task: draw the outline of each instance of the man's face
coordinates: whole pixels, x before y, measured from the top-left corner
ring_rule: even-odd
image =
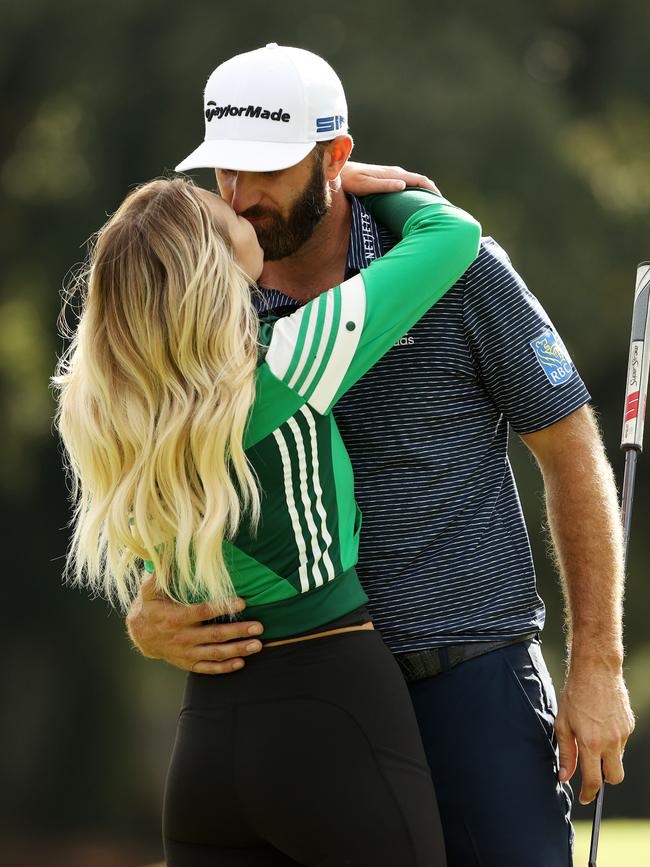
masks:
[[[317,147],[299,163],[287,169],[274,172],[242,172],[220,169],[215,170],[218,185],[221,195],[237,214],[245,218],[252,224],[267,261],[283,259],[295,253],[312,235],[317,225],[327,212],[331,204],[331,197],[323,170],[323,152]]]

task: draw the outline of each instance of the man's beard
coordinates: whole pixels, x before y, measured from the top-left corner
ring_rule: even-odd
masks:
[[[316,227],[329,210],[331,202],[326,190],[322,170],[322,152],[318,148],[311,176],[305,189],[293,206],[288,216],[284,217],[276,211],[267,210],[262,207],[255,206],[240,215],[247,218],[266,217],[263,224],[254,225],[259,243],[263,250],[265,261],[279,260],[292,255],[311,237]]]

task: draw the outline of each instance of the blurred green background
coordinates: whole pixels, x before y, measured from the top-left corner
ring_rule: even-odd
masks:
[[[338,12],[316,3],[115,0],[112,4],[5,0],[0,1],[1,128],[0,147],[0,412],[4,420],[0,496],[5,541],[2,670],[0,847],[4,867],[47,864],[53,867],[126,867],[160,859],[158,808],[184,675],[131,651],[121,619],[103,604],[60,586],[69,512],[59,450],[52,432],[53,403],[48,381],[63,343],[55,331],[65,273],[84,257],[83,244],[134,185],[170,169],[202,140],[202,89],[211,70],[228,56],[272,41],[316,50],[337,68],[347,91],[356,159],[404,166],[428,173],[451,199],[474,213],[509,252],[514,264],[552,315],[591,391],[619,480],[622,466],[618,444],[636,262],[650,258],[650,5],[626,0],[544,0],[538,3],[425,0],[361,0]],[[626,603],[627,676],[639,724],[626,752],[626,783],[607,790],[606,815],[633,819],[650,816],[650,584],[648,580],[650,469],[643,458],[637,488]],[[556,578],[546,553],[539,473],[521,445],[513,442],[513,455],[548,614],[544,648],[558,684],[562,678],[561,602]],[[198,180],[212,187],[213,179],[207,171]]]

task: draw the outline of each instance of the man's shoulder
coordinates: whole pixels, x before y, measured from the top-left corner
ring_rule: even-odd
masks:
[[[506,250],[491,236],[482,236],[477,257],[459,279],[456,284],[462,286],[468,282],[479,283],[507,278],[519,282],[521,279],[514,267]],[[399,238],[395,237],[380,223],[375,221],[381,244],[381,256],[385,255],[399,242]]]
[[[479,276],[483,277],[492,274],[496,275],[505,274],[516,275],[517,273],[507,252],[495,239],[490,236],[482,236],[480,243],[479,252],[477,257],[467,270],[466,275],[473,278]]]
[[[530,294],[523,279],[514,267],[506,250],[490,236],[484,236],[481,240],[478,256],[459,280],[464,286],[465,302],[469,304],[473,301],[488,300],[492,303],[501,303],[506,299],[516,299]]]

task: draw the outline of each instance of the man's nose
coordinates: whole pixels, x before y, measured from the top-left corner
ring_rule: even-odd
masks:
[[[261,198],[261,191],[258,184],[255,181],[255,174],[248,172],[236,172],[231,176],[230,199],[229,203],[236,213],[244,213],[252,207],[258,204]]]

